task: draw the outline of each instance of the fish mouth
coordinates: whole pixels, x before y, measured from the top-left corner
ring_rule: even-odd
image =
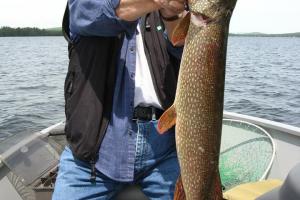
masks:
[[[211,23],[219,23],[225,20],[227,20],[231,17],[233,10],[235,6],[236,0],[202,0],[200,1],[195,1],[188,3],[186,3],[186,10],[190,12],[191,14],[191,22],[197,26],[200,27],[206,26]]]
[[[200,1],[195,2],[197,3],[192,4],[189,3],[188,0],[186,0],[185,6],[185,10],[189,12],[191,16],[191,22],[198,27],[204,27],[209,24],[212,20],[207,14],[203,14],[206,13],[209,7],[205,7],[201,9],[198,8],[203,6],[199,5],[197,7],[197,4],[199,4]]]
[[[212,20],[212,19],[205,15],[201,13],[198,13],[191,11],[190,10],[191,14],[191,22],[198,27],[204,27],[208,25]]]

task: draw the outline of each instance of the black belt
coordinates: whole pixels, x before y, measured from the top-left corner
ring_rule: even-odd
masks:
[[[134,120],[146,120],[144,121],[157,120],[162,115],[164,111],[160,109],[150,106],[151,107],[147,107],[138,106],[134,108],[133,119]]]

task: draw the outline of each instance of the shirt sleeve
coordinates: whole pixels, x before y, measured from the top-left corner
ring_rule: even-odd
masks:
[[[115,36],[123,32],[125,32],[129,34],[135,31],[137,22],[130,22],[122,20],[116,16],[115,11],[119,4],[120,0],[69,0],[70,20],[70,29],[71,35],[96,36]]]

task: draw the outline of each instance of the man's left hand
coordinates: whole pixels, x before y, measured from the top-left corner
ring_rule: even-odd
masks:
[[[160,10],[161,15],[166,18],[171,17],[172,17],[179,14],[183,12],[185,8],[185,4],[186,0],[171,0],[169,1],[164,1],[163,5],[162,3],[162,8]]]

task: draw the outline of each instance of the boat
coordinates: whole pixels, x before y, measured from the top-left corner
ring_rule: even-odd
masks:
[[[300,162],[300,128],[293,126],[256,117],[229,112],[224,111],[223,120],[222,141],[220,159],[220,169],[222,182],[225,191],[230,189],[240,184],[255,181],[274,179],[284,180],[293,166]],[[58,169],[58,164],[60,155],[66,144],[64,129],[64,122],[60,122],[38,132],[11,138],[5,140],[0,143],[0,189],[1,199],[18,200],[46,200],[51,199],[52,194]],[[140,200],[147,199],[139,189],[138,186],[129,186],[118,195],[117,199],[138,199]]]

